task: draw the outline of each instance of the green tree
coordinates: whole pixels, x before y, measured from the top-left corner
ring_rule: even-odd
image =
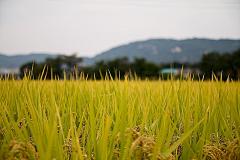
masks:
[[[149,78],[158,77],[159,72],[160,68],[160,67],[153,63],[145,61],[147,60],[143,58],[137,58],[135,57],[134,61],[131,65],[131,70],[136,73],[139,77],[144,78],[148,77]]]
[[[69,56],[63,56],[61,57],[64,64],[66,64],[68,70],[74,70],[74,67],[77,67],[77,64],[81,62],[82,62],[82,58],[81,57],[77,57],[77,54],[75,53]]]
[[[31,76],[32,79],[36,79],[40,78],[40,77],[42,74],[43,72],[43,75],[47,72],[43,71],[44,65],[43,63],[39,63],[29,62],[25,64],[20,67],[20,76],[23,77],[26,75],[27,76]]]
[[[204,54],[200,63],[200,69],[201,69],[204,74],[205,72],[205,77],[211,78],[210,77],[212,76],[212,72],[216,73],[217,71],[216,63],[218,60],[220,56],[219,53],[215,52],[211,52],[211,53],[205,55]]]
[[[240,79],[240,49],[236,50],[238,51],[233,52],[231,59],[232,63],[232,67],[233,73],[232,78],[235,79]]]
[[[45,62],[37,64],[38,63],[34,63],[34,66],[32,61],[25,64],[20,67],[21,75],[21,77],[23,77],[25,73],[29,74],[29,70],[34,77],[38,77],[41,76],[45,65],[46,65],[46,67],[43,74],[44,76],[44,78],[50,79],[56,77],[63,78],[63,70],[66,70],[67,75],[70,72],[74,72],[74,67],[77,67],[77,64],[81,62],[82,60],[82,58],[80,58],[76,57],[76,54],[75,54],[68,56],[64,56],[60,55],[55,58],[47,58],[45,61]],[[33,66],[33,70],[32,71],[32,66]],[[66,66],[66,68],[63,67]]]

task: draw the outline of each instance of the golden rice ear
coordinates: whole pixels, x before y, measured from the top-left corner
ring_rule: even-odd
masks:
[[[5,147],[4,152],[2,158],[4,160],[5,160],[6,157],[8,157],[8,159],[31,159],[33,158],[38,160],[39,158],[39,157],[36,151],[34,146],[29,143],[24,143],[20,141],[16,141],[12,140],[9,145],[9,147],[7,146]]]
[[[153,156],[154,150],[156,143],[154,139],[155,138],[150,137],[147,135],[140,135],[140,130],[142,129],[138,128],[141,126],[136,126],[133,128],[128,128],[126,129],[127,135],[126,133],[125,137],[129,137],[133,140],[132,141],[130,145],[129,153],[132,159],[133,157],[134,159],[134,153],[136,153],[138,158],[136,159],[141,159],[143,158],[147,160],[150,160]],[[158,150],[158,152],[156,156],[157,159],[170,159],[174,160],[176,158],[171,154],[167,156],[163,156],[160,152],[160,150]],[[116,142],[115,140],[114,146],[116,146],[120,140],[121,137],[119,132],[116,137]],[[113,152],[119,155],[121,154],[121,151],[117,148],[115,148]]]
[[[237,139],[236,138],[233,142],[229,142],[228,146],[226,143],[224,143],[219,145],[218,147],[214,145],[205,145],[203,151],[204,151],[204,155],[208,158],[213,159],[217,159],[215,160],[222,159],[231,160],[240,159],[240,147]]]
[[[205,155],[207,155],[205,156],[211,159],[215,159],[213,160],[217,159],[216,160],[224,158],[222,159],[226,159],[225,154],[225,153],[215,146],[211,146],[207,145],[205,147],[204,145],[204,150],[203,150]]]

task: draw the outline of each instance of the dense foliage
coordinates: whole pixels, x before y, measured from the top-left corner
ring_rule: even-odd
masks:
[[[213,71],[217,76],[221,76],[226,80],[229,76],[231,80],[232,79],[236,79],[234,80],[240,79],[240,49],[231,54],[227,53],[220,55],[219,53],[215,52],[210,53],[203,56],[201,61],[200,64],[200,69],[204,72],[206,77],[211,77]]]
[[[20,69],[21,74],[19,75],[23,78],[25,75],[25,74],[29,75],[30,73],[33,77],[33,78],[37,79],[43,75],[46,77],[44,78],[50,79],[55,77],[59,78],[63,78],[64,73],[63,72],[64,69],[68,74],[73,72],[76,65],[78,63],[82,61],[82,58],[80,58],[76,57],[76,54],[72,54],[74,55],[66,56],[58,56],[55,58],[47,58],[44,63],[39,63],[29,62],[21,66]]]
[[[148,62],[143,58],[135,58],[133,62],[129,62],[127,58],[125,57],[121,58],[118,58],[114,60],[105,62],[103,60],[96,63],[95,66],[87,67],[83,68],[83,71],[88,74],[89,74],[89,78],[94,79],[94,75],[96,79],[101,79],[101,75],[99,71],[102,71],[102,77],[105,77],[106,73],[111,75],[116,76],[121,79],[124,79],[124,77],[127,73],[127,75],[132,75],[136,74],[139,76],[137,77],[145,78],[147,77],[153,79],[153,78],[157,79],[159,76],[159,72],[161,67],[153,63],[149,62]]]

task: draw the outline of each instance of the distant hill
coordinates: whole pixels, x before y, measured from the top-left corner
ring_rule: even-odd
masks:
[[[84,58],[84,65],[93,65],[97,61],[102,60],[111,60],[118,57],[122,57],[126,56],[130,61],[134,61],[134,57],[143,57],[152,62],[156,63],[156,64],[169,62],[173,61],[184,62],[188,62],[192,63],[200,61],[203,54],[206,54],[213,51],[220,52],[218,53],[232,52],[240,48],[240,40],[233,40],[223,39],[219,40],[203,39],[198,39],[194,38],[194,39],[179,40],[167,39],[150,39],[152,40],[134,42],[129,44],[120,46],[109,50],[98,55],[93,58]]]
[[[180,40],[166,39],[152,39],[145,41],[139,41],[113,48],[94,57],[93,58],[83,57],[83,64],[87,66],[94,65],[96,61],[105,60],[110,60],[114,59],[118,57],[128,57],[129,61],[133,61],[135,57],[144,57],[148,61],[154,62],[155,64],[166,63],[173,61],[184,62],[191,62],[189,63],[200,62],[202,55],[214,51],[221,53],[229,52],[230,53],[240,48],[240,40],[235,40],[223,39],[219,40],[203,39],[199,39],[195,38],[193,39]],[[10,56],[6,56],[0,53],[0,68],[17,68],[24,64],[24,63],[33,61],[38,62],[42,62],[48,57],[55,57],[58,55],[47,54],[43,54],[39,53],[37,54],[24,55]]]
[[[34,61],[35,62],[44,62],[46,58],[51,57],[53,58],[57,56],[57,55],[48,54],[42,53],[38,53],[36,54],[24,55],[8,56],[1,54],[0,55],[0,68],[18,68],[25,63]]]

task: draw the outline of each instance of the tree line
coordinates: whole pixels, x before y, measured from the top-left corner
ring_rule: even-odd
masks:
[[[64,72],[62,71],[65,71],[65,75],[71,76],[70,75],[70,74],[75,73],[75,68],[78,63],[82,62],[82,58],[76,56],[76,53],[72,54],[74,55],[67,56],[63,55],[60,55],[55,58],[48,58],[44,61],[46,62],[39,63],[33,62],[29,62],[25,64],[23,64],[20,68],[20,78],[23,78],[26,74],[26,76],[30,76],[30,74],[33,79],[45,78],[43,79],[55,79],[53,78],[62,79],[64,76]]]
[[[204,55],[199,63],[181,63],[177,62],[173,63],[167,63],[157,64],[147,61],[143,58],[135,58],[132,62],[126,57],[121,58],[117,58],[113,60],[106,61],[102,60],[97,62],[92,66],[81,66],[82,59],[75,54],[69,56],[65,56],[61,55],[55,58],[47,58],[44,62],[40,63],[36,63],[30,62],[25,64],[21,66],[20,70],[21,74],[21,79],[25,75],[30,75],[34,78],[37,79],[41,78],[52,79],[52,78],[63,79],[65,74],[67,79],[78,76],[80,72],[88,76],[88,79],[99,79],[104,78],[108,75],[110,75],[114,78],[123,79],[125,75],[129,76],[133,78],[138,77],[143,79],[147,78],[152,79],[158,79],[159,77],[166,78],[166,75],[161,75],[161,69],[166,68],[182,68],[182,66],[185,68],[200,69],[202,73],[198,76],[204,76],[205,79],[211,79],[213,74],[220,79],[221,75],[223,80],[230,79],[236,80],[240,79],[240,48],[239,50],[229,53],[220,54],[216,52],[212,52]]]
[[[235,80],[240,79],[240,49],[239,49],[230,54],[231,53],[228,53],[220,54],[216,52],[212,52],[203,56],[201,62],[199,63],[199,67],[201,71],[205,74],[205,77],[210,78],[212,77],[212,73],[213,73],[218,77],[222,76],[223,80],[225,80],[228,78]]]

